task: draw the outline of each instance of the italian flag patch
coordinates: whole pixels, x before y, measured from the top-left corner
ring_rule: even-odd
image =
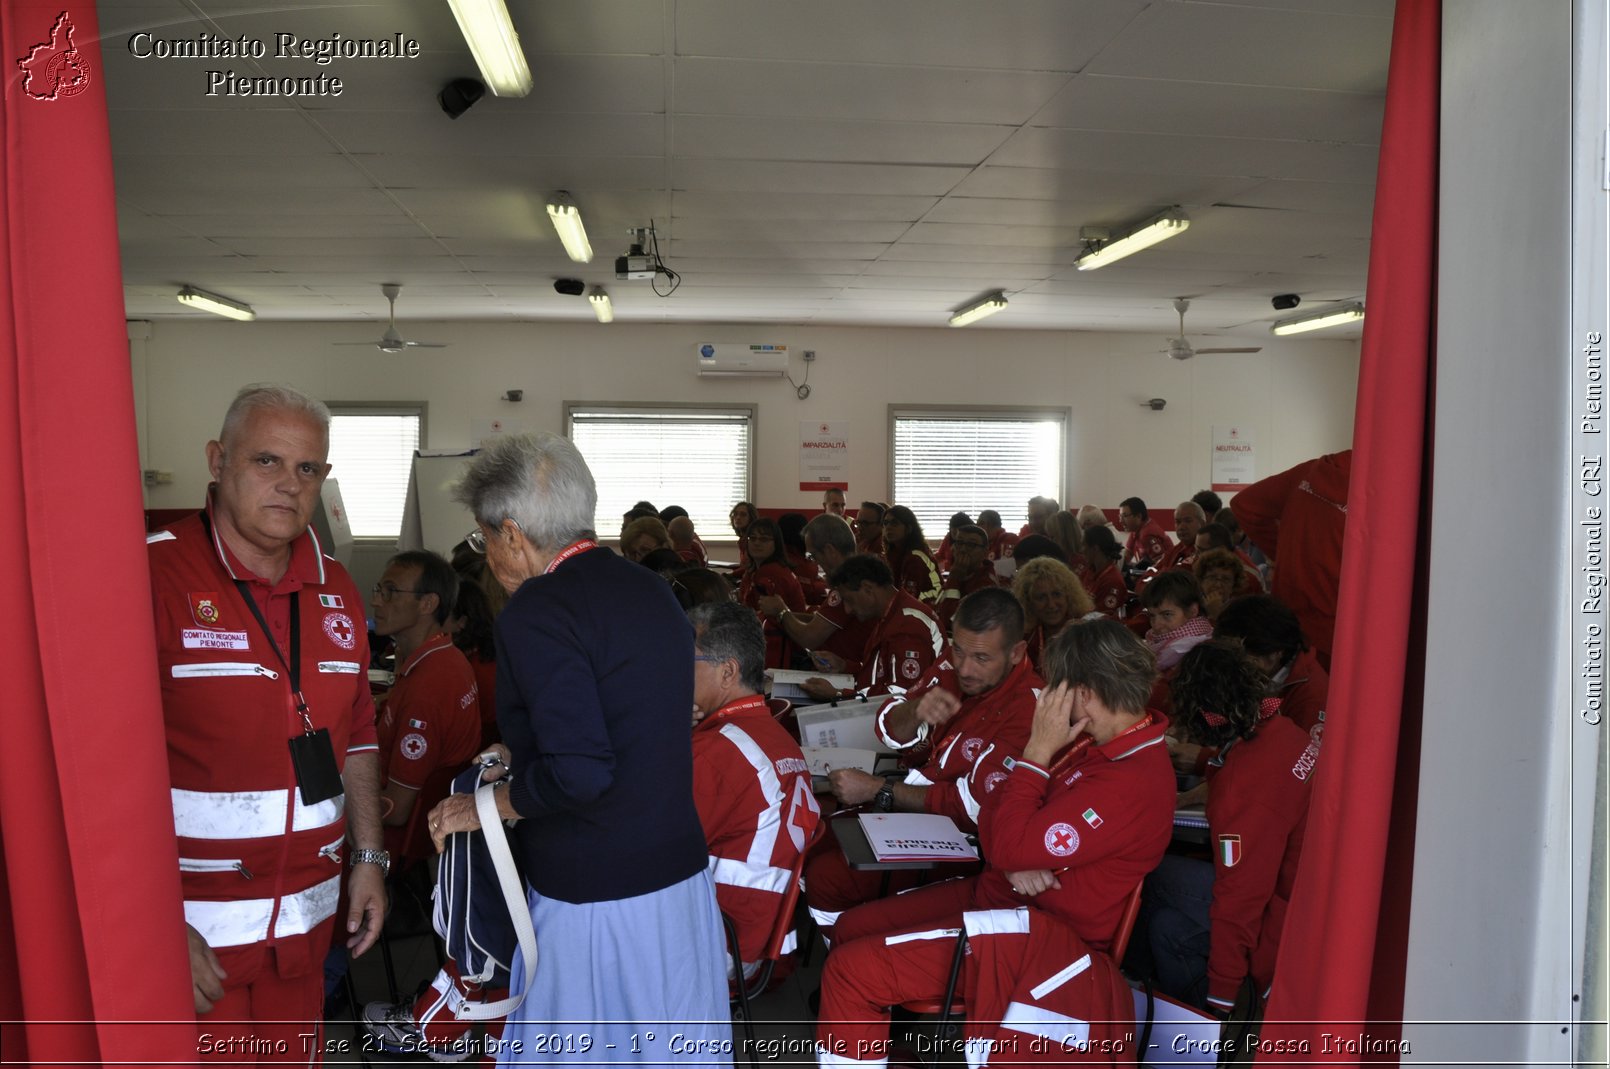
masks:
[[[1239,835],[1219,835],[1220,861],[1225,868],[1234,868],[1242,858],[1242,850],[1241,839]]]
[[[329,594],[321,594],[319,597],[320,605],[325,608],[339,609],[344,607],[341,596]]]
[[[1087,808],[1082,815],[1082,819],[1092,828],[1098,828],[1105,822],[1093,808]]]

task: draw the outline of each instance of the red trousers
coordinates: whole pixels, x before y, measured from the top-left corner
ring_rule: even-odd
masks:
[[[197,1020],[197,1060],[210,1064],[321,1064],[323,1051],[322,1021],[324,974],[319,967],[291,977],[280,977],[275,950],[264,943],[252,948],[231,949],[226,959],[225,996]],[[326,921],[310,937],[316,947],[327,944],[333,921]]]

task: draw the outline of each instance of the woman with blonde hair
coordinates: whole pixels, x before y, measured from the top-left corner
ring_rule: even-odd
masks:
[[[1015,574],[1011,590],[1023,609],[1026,624],[1024,637],[1028,644],[1027,654],[1036,669],[1040,668],[1042,652],[1051,639],[1067,625],[1093,613],[1094,607],[1091,597],[1072,570],[1052,557],[1038,557],[1026,562]]]
[[[1053,514],[1046,522],[1046,535],[1060,546],[1069,567],[1088,590],[1094,575],[1084,555],[1084,544],[1083,529],[1074,513],[1063,510]]]

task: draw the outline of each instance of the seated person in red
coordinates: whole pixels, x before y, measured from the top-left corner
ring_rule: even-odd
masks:
[[[640,562],[654,550],[663,549],[669,550],[673,548],[666,526],[657,516],[643,516],[632,520],[623,528],[620,541],[620,549],[623,556],[635,562]]]
[[[803,530],[807,524],[807,517],[799,513],[788,513],[778,518],[777,522],[783,544],[803,593],[807,606],[818,604],[825,599],[827,591],[826,579],[817,563],[812,557],[804,539]]]
[[[1211,787],[1206,809],[1213,861],[1170,855],[1147,882],[1146,939],[1160,989],[1179,999],[1227,1018],[1245,981],[1250,977],[1260,996],[1266,995],[1272,979],[1283,924],[1298,869],[1322,724],[1307,732],[1285,717],[1275,715],[1280,699],[1266,697],[1267,679],[1234,644],[1213,640],[1187,653],[1171,689],[1176,713],[1193,743],[1219,751],[1208,771]]]
[[[774,720],[763,693],[765,640],[754,614],[731,602],[698,604],[688,615],[695,629],[693,736],[693,791],[709,853],[709,866],[719,907],[734,923],[746,977],[758,966],[796,860],[814,832],[821,815],[811,787],[811,776],[799,745]]]
[[[1077,511],[1077,519],[1083,532],[1087,532],[1095,528],[1109,526],[1107,518],[1102,509],[1092,504],[1086,504]]]
[[[878,715],[877,732],[884,745],[901,753],[911,770],[903,783],[892,783],[856,769],[837,769],[828,776],[836,799],[845,806],[868,804],[880,811],[943,813],[970,831],[975,825],[983,788],[976,794],[967,779],[976,762],[995,752],[997,760],[1017,755],[1028,736],[1040,679],[1025,658],[1022,610],[1008,591],[994,587],[971,595],[960,604],[948,657],[937,664],[920,685],[885,702]],[[838,843],[828,836],[805,869],[807,905],[828,939],[841,911],[877,897],[884,873],[850,871]],[[890,886],[912,886],[916,877],[912,876]]]
[[[846,506],[845,490],[838,488],[828,488],[824,493],[822,505],[823,513],[845,518]]]
[[[863,501],[855,518],[852,522],[856,543],[856,553],[868,553],[881,556],[884,552],[883,521],[888,507],[881,502]]]
[[[837,592],[828,587],[824,596],[810,606],[810,612],[791,611],[783,599],[773,595],[764,595],[758,599],[758,611],[782,629],[793,643],[802,649],[827,655],[817,664],[824,670],[842,671],[854,675],[860,671],[862,657],[873,628],[872,622],[858,620],[848,612]],[[801,531],[808,555],[828,575],[856,552],[855,537],[848,523],[838,516],[824,513],[810,520]]]
[[[1118,566],[1120,555],[1116,540],[1110,527],[1098,527],[1085,530],[1085,556],[1095,577],[1089,590],[1096,610],[1112,618],[1121,620],[1129,614],[1130,595]]]
[[[925,604],[937,606],[942,588],[940,571],[930,552],[919,521],[908,507],[897,505],[890,507],[885,514],[883,528],[885,555],[898,587]]]
[[[944,643],[934,610],[896,587],[892,573],[884,561],[869,554],[855,554],[831,574],[829,582],[853,617],[872,623],[852,690],[841,693],[826,680],[816,676],[804,681],[802,688],[815,701],[826,701],[856,693],[881,694],[895,688],[910,688],[920,681],[942,651]],[[846,661],[818,650],[812,658],[829,672],[843,671]]]
[[[1197,551],[1196,538],[1200,529],[1207,521],[1207,516],[1195,501],[1185,501],[1176,506],[1174,514],[1174,533],[1177,540],[1174,545],[1170,546],[1156,566],[1159,572],[1174,569],[1188,570],[1192,568]]]
[[[972,525],[972,518],[965,512],[958,512],[953,514],[949,521],[946,534],[933,554],[934,560],[942,572],[950,572],[953,563],[952,546],[954,536],[958,529],[964,526]]]
[[[1037,495],[1029,499],[1026,506],[1027,521],[1017,534],[1020,539],[1033,534],[1045,535],[1047,522],[1050,516],[1060,510],[1060,505],[1054,498]]]
[[[1215,548],[1233,552],[1243,567],[1238,590],[1238,596],[1266,592],[1261,574],[1249,558],[1234,549],[1231,535],[1229,529],[1218,523],[1207,523],[1199,529],[1196,539],[1198,553],[1204,553]]]
[[[1269,582],[1270,562],[1262,550],[1253,544],[1241,527],[1231,508],[1227,506],[1212,515],[1211,521],[1225,528],[1230,537],[1230,547],[1243,562],[1250,565],[1257,571],[1264,590],[1268,590]]]
[[[948,634],[957,609],[964,598],[980,590],[995,588],[1000,585],[997,573],[986,557],[988,543],[986,534],[980,527],[969,524],[954,530],[950,536],[953,553],[952,567],[945,580],[937,609],[943,632]]]
[[[1019,536],[1005,530],[1001,525],[1001,518],[998,510],[986,509],[979,513],[978,526],[982,528],[988,537],[988,549],[986,555],[988,560],[995,561],[1011,555],[1012,548],[1017,542]]]
[[[729,514],[729,522],[736,540],[740,567],[748,563],[748,552],[746,538],[748,528],[759,517],[753,502],[741,501],[734,505]]]
[[[1028,658],[1038,669],[1042,664],[1043,652],[1052,638],[1067,626],[1089,615],[1094,609],[1091,598],[1075,575],[1066,565],[1051,557],[1039,557],[1022,564],[1013,577],[1012,592],[1023,611],[1026,623],[1026,645]]]
[[[494,633],[495,618],[489,601],[484,591],[478,583],[461,574],[454,609],[448,625],[454,645],[465,655],[475,675],[481,722],[481,734],[477,754],[483,751],[491,744],[500,740],[496,719],[495,685],[496,671],[496,653]]]
[[[1162,857],[1171,836],[1175,784],[1162,743],[1166,719],[1144,707],[1155,673],[1152,655],[1136,637],[1114,621],[1098,620],[1065,629],[1046,652],[1050,689],[1041,694],[1022,759],[1011,762],[983,801],[978,826],[986,870],[979,876],[936,884],[848,911],[838,922],[838,939],[824,966],[817,1040],[820,1066],[886,1065],[888,1006],[943,995],[961,927],[969,941],[960,990],[967,1003],[968,1064],[985,1062],[996,1043],[1005,1060],[1017,1063],[1089,1058],[1099,1051],[1119,1063],[1133,1029],[1132,994],[1107,952],[1128,895]],[[1049,1041],[1029,1053],[1030,1035]]]
[[[1234,553],[1223,549],[1208,549],[1197,554],[1192,569],[1202,590],[1205,609],[1210,619],[1216,620],[1221,612],[1232,600],[1246,595],[1243,586],[1244,573],[1242,564]]]
[[[1081,584],[1087,584],[1095,578],[1083,553],[1083,530],[1074,514],[1064,510],[1052,515],[1047,522],[1047,535],[1061,548],[1063,560],[1080,580]]]
[[[1129,497],[1120,503],[1119,520],[1121,526],[1128,534],[1120,561],[1120,569],[1126,577],[1138,576],[1156,565],[1166,554],[1170,545],[1168,538],[1161,526],[1151,519],[1145,502],[1138,497]]]
[[[789,610],[804,611],[805,599],[782,541],[781,533],[776,522],[769,519],[757,519],[748,526],[746,533],[748,552],[738,591],[738,601],[758,611],[760,598],[768,594],[781,598]],[[789,646],[785,632],[775,625],[768,629],[766,668],[785,668],[789,667]]]
[[[1158,574],[1146,587],[1140,602],[1151,624],[1143,639],[1157,658],[1159,673],[1167,678],[1189,649],[1213,636],[1213,627],[1206,615],[1202,592],[1193,574],[1182,571],[1171,571]]]
[[[428,778],[439,769],[459,771],[477,754],[482,728],[476,676],[466,656],[455,647],[447,628],[460,584],[448,561],[431,551],[405,551],[391,559],[370,600],[376,635],[392,638],[396,656],[396,679],[377,716],[383,777],[382,818],[392,856],[399,856],[415,844],[403,842],[403,833]],[[440,799],[425,799],[427,808]]]
[[[667,530],[671,543],[671,547],[683,560],[700,567],[706,566],[708,559],[707,553],[702,543],[697,537],[694,525],[690,517],[683,515],[671,519],[667,524]]]

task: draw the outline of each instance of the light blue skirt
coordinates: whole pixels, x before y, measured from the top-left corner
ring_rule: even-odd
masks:
[[[709,873],[702,871],[680,884],[635,898],[577,905],[528,893],[538,947],[538,965],[530,992],[508,1021],[496,1049],[499,1065],[616,1064],[642,1069],[654,1066],[731,1066],[733,1042],[726,981],[727,957],[722,926]],[[524,963],[517,953],[511,970],[516,993],[524,983]]]

